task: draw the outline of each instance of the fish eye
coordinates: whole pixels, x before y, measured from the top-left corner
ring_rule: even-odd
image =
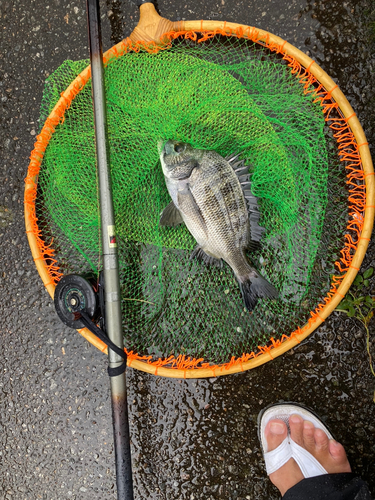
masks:
[[[174,147],[174,151],[177,153],[179,153],[183,152],[185,148],[183,144],[176,144]]]

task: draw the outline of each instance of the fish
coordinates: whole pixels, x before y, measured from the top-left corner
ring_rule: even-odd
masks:
[[[208,265],[222,267],[224,262],[230,266],[238,282],[246,309],[251,312],[260,298],[278,298],[278,290],[270,283],[253,267],[249,263],[245,252],[260,242],[264,229],[258,225],[260,215],[256,197],[252,195],[250,179],[243,161],[237,161],[239,155],[232,155],[224,158],[215,151],[195,149],[190,144],[169,139],[166,143],[159,142],[160,160],[168,192],[172,200],[161,213],[159,224],[166,227],[175,227],[183,223],[195,239],[197,244],[190,257],[199,259]]]

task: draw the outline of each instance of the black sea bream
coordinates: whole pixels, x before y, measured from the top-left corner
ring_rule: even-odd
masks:
[[[260,297],[277,298],[278,291],[254,269],[249,264],[244,252],[250,245],[252,238],[251,222],[243,190],[239,180],[230,162],[214,151],[198,150],[188,144],[169,140],[165,145],[160,155],[161,163],[168,191],[172,199],[161,215],[160,224],[164,226],[175,226],[184,222],[198,244],[191,256],[199,258],[208,264],[221,266],[223,260],[232,268],[240,287],[246,308],[251,311]]]

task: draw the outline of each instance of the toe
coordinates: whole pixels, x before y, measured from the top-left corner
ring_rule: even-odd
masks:
[[[283,421],[278,419],[274,419],[267,423],[265,430],[265,434],[268,448],[267,451],[271,451],[277,448],[283,441],[287,435],[287,426]]]
[[[286,491],[303,479],[303,475],[297,463],[291,457],[287,462],[274,472],[269,475],[269,477],[272,482],[279,490],[282,496],[284,495]],[[287,436],[288,430],[286,425],[282,420],[274,419],[267,423],[265,430],[265,436],[267,441],[268,451],[271,451],[277,448],[284,440]]]
[[[302,417],[296,414],[292,414],[289,419],[290,435],[292,440],[296,443],[301,446],[303,446],[303,422],[304,422]]]
[[[315,427],[313,423],[309,421],[305,420],[303,423],[303,439],[304,447],[310,452],[315,449]]]
[[[328,437],[324,431],[320,429],[315,429],[314,436],[315,443],[317,451],[324,451],[328,450],[328,447],[329,441]]]
[[[341,466],[343,472],[351,472],[351,468],[347,458],[345,450],[343,446],[339,443],[334,440],[330,440],[328,444],[328,448],[331,456],[334,461],[340,466]]]

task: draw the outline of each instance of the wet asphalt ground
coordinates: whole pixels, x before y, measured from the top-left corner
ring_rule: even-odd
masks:
[[[0,498],[10,500],[115,499],[116,493],[107,359],[76,333],[61,325],[34,266],[25,235],[23,219],[23,191],[29,156],[38,128],[38,119],[44,79],[66,59],[88,58],[85,5],[82,0],[61,2],[57,0],[2,0],[0,7],[0,96],[1,103],[0,170],[0,343]],[[356,319],[348,319],[344,314],[334,313],[317,332],[291,352],[251,372],[215,379],[191,381],[162,379],[129,369],[128,378],[134,478],[136,499],[238,499],[277,499],[279,495],[266,476],[257,436],[256,420],[259,410],[272,402],[294,400],[315,408],[346,448],[354,471],[367,480],[375,496],[375,405],[373,401],[375,381],[369,370],[364,329]],[[281,36],[309,54],[337,81],[357,113],[370,143],[375,140],[374,53],[375,3],[369,0],[331,1],[243,1],[231,2],[227,0],[195,2],[159,0],[159,11],[169,19],[222,19],[261,27]],[[129,1],[101,1],[105,50],[129,34],[138,20],[137,7]],[[374,237],[362,269],[375,266]],[[370,327],[374,351],[374,319]]]

